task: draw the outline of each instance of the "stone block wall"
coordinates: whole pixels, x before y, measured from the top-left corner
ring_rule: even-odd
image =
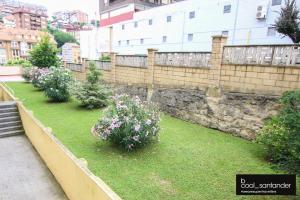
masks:
[[[224,91],[263,94],[277,95],[281,95],[285,91],[292,90],[300,88],[300,67],[293,67],[287,66],[285,67],[273,66],[233,65],[222,65],[221,74],[221,80],[220,85]]]

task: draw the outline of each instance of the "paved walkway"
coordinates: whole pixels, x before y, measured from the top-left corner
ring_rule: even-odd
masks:
[[[0,76],[0,82],[20,82],[24,81],[23,77],[21,76]]]
[[[39,156],[25,135],[19,135],[10,137],[0,138],[0,200],[63,200],[67,199],[64,193],[49,170]]]

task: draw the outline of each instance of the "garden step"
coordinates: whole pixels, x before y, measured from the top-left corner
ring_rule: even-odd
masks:
[[[10,117],[14,117],[19,116],[19,113],[17,112],[11,112],[7,113],[0,113],[0,119]]]
[[[6,127],[0,128],[0,134],[3,133],[7,132],[16,131],[23,130],[23,129],[22,125],[18,125],[16,126]]]
[[[2,133],[0,133],[0,138],[8,137],[13,136],[24,134],[24,130],[17,130],[15,131],[10,131]]]
[[[16,107],[16,103],[14,102],[1,102],[0,105],[0,109],[7,108],[9,108]]]
[[[22,123],[21,121],[12,121],[8,122],[0,122],[0,128],[9,127],[19,126],[23,124]]]
[[[15,112],[17,111],[17,107],[11,107],[9,108],[0,108],[0,113],[4,113]]]
[[[8,117],[0,118],[0,123],[7,122],[9,122],[20,121],[20,117],[18,116],[11,116],[13,117]]]

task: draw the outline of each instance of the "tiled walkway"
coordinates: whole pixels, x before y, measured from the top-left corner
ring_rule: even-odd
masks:
[[[25,80],[20,76],[0,76],[0,82],[20,82]]]
[[[25,135],[19,135],[10,137],[0,138],[0,199],[3,200],[63,200],[67,199],[63,191],[56,181],[55,179],[37,153]]]

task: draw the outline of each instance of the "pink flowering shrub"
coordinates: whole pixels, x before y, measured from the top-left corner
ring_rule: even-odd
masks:
[[[32,72],[30,73],[32,73],[32,77],[31,81],[33,85],[33,86],[41,90],[44,90],[45,84],[45,79],[46,75],[48,75],[50,71],[48,68],[33,68]]]
[[[32,82],[32,81],[35,71],[39,68],[35,67],[25,67],[27,68],[23,68],[23,72],[22,76],[25,80],[27,82]]]
[[[108,141],[125,149],[129,151],[143,146],[158,138],[159,126],[160,117],[158,107],[151,103],[142,102],[138,97],[132,98],[127,95],[119,95],[114,97],[113,103],[106,111],[102,119],[100,119],[92,129],[92,132],[95,136]]]

